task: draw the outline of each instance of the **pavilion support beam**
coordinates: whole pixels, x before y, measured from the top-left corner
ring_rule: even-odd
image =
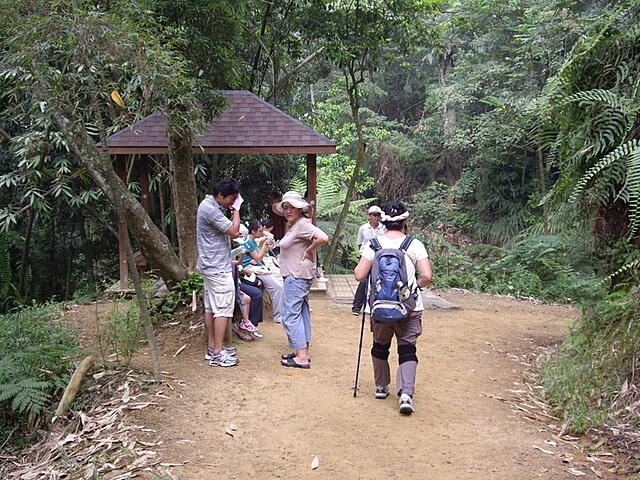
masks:
[[[317,207],[317,154],[307,154],[307,201],[313,206],[312,211],[312,222],[315,226],[317,222],[317,217],[316,213]]]
[[[124,290],[128,285],[128,278],[129,278],[127,257],[124,240],[124,232],[119,224],[118,230],[119,244],[119,262],[120,284],[120,288]],[[116,155],[116,167],[119,178],[126,184],[127,172],[127,155]]]
[[[149,202],[149,155],[143,154],[145,155],[140,155],[140,163],[139,170],[141,191],[140,194],[141,195],[140,200],[141,204],[148,215],[150,209]]]

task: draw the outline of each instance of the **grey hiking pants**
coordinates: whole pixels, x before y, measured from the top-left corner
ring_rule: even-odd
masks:
[[[408,318],[398,323],[385,324],[377,322],[371,322],[371,330],[373,334],[373,346],[371,350],[375,384],[377,386],[389,386],[391,378],[388,359],[392,338],[396,336],[399,363],[396,378],[396,391],[399,396],[403,392],[413,397],[418,359],[416,353],[416,346],[417,338],[422,334],[422,325],[421,321],[422,311],[413,311]]]

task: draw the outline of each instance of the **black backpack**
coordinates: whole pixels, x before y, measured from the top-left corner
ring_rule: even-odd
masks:
[[[415,309],[418,292],[417,284],[412,291],[409,284],[405,258],[406,252],[413,240],[412,236],[407,236],[399,248],[382,248],[377,238],[370,240],[370,247],[375,251],[370,274],[369,305],[372,320],[384,323],[398,322],[406,317]]]

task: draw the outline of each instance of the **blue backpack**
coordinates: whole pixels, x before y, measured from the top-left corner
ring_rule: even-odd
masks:
[[[370,240],[370,247],[375,251],[370,274],[369,305],[372,320],[384,323],[398,322],[406,318],[415,309],[418,292],[417,284],[412,291],[409,284],[405,258],[406,252],[414,238],[407,235],[399,248],[382,248],[377,238]]]

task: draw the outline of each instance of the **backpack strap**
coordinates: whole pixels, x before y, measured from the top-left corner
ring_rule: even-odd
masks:
[[[407,250],[414,239],[414,238],[410,236],[406,236],[399,248],[401,250],[406,253]],[[375,251],[382,249],[378,239],[375,237],[369,241],[369,247]]]
[[[406,236],[399,248],[401,250],[404,252],[406,252],[410,245],[414,239],[414,238],[410,236]]]

